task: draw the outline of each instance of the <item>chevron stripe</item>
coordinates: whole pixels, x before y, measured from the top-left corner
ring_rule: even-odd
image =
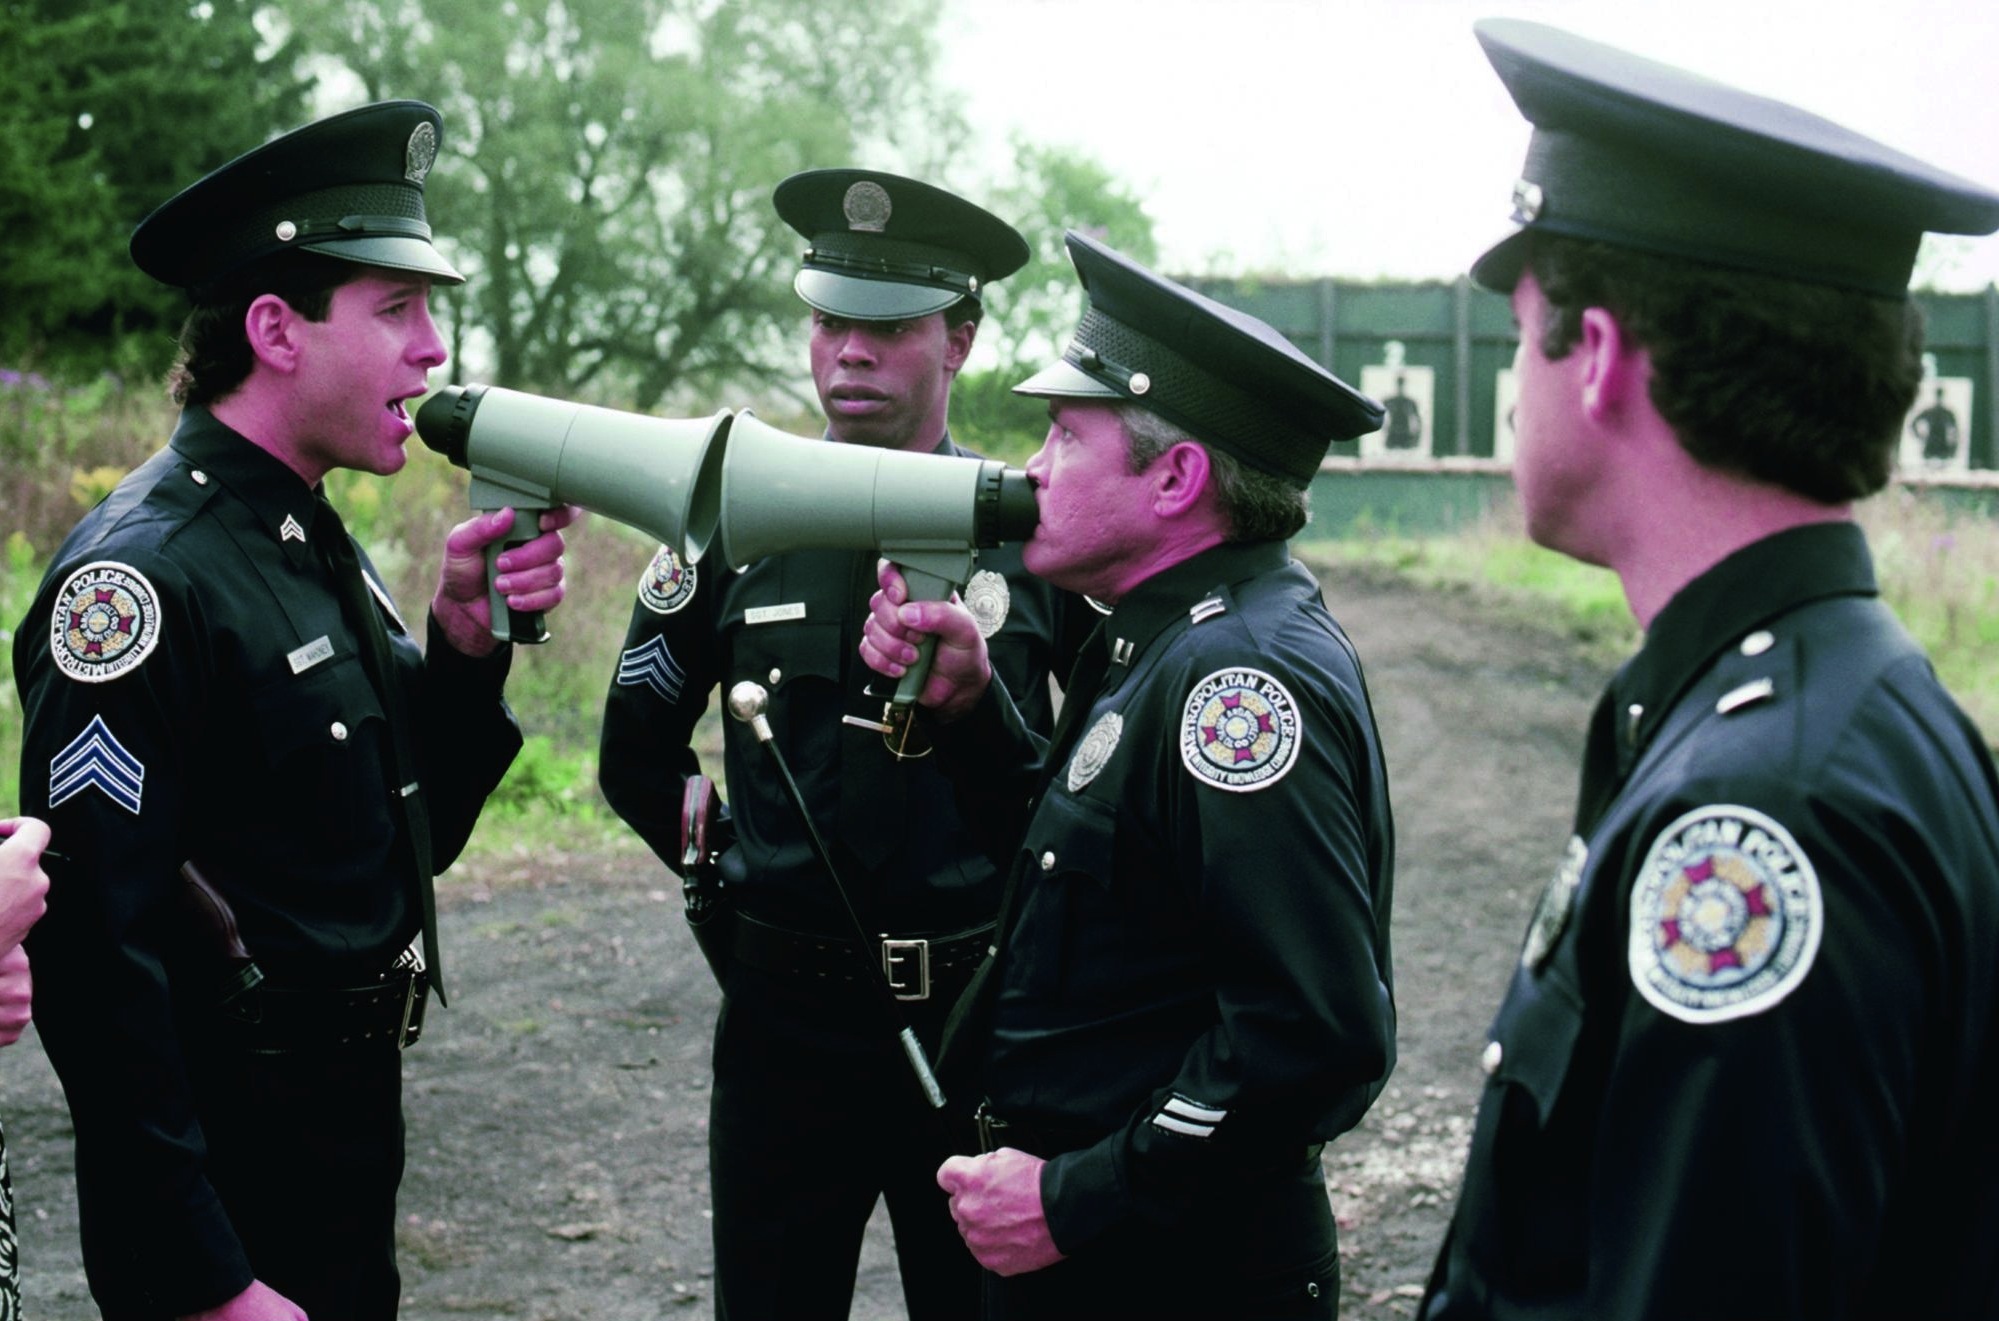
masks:
[[[663,637],[655,636],[647,642],[622,653],[616,682],[623,686],[645,686],[651,688],[665,701],[670,703],[678,700],[685,681],[685,673],[672,657]]]
[[[119,743],[100,715],[95,715],[83,731],[51,759],[48,805],[51,809],[92,787],[97,788],[134,816],[140,813],[145,766]]]

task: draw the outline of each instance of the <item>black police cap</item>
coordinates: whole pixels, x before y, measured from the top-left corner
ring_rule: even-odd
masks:
[[[1475,24],[1476,37],[1534,132],[1514,199],[1514,221],[1526,227],[1479,257],[1471,272],[1478,284],[1505,293],[1518,281],[1531,234],[1540,230],[1661,255],[1893,298],[1906,290],[1923,232],[1986,234],[1999,228],[1999,195],[1808,112],[1540,24],[1494,18]]]
[[[1019,270],[1030,257],[1027,243],[1010,225],[983,209],[944,190],[892,174],[850,168],[807,170],[784,179],[772,197],[779,217],[811,242],[794,287],[806,304],[826,313],[861,320],[899,320],[941,311],[964,297],[980,299],[986,286]]]
[[[1257,469],[1306,486],[1333,442],[1352,440],[1383,425],[1384,408],[1308,358],[1270,325],[1157,275],[1090,237],[1070,230],[1065,241],[1090,303],[1062,358],[1014,388],[1016,393],[1041,397],[1109,399],[1136,403]]]
[[[464,278],[433,248],[424,205],[424,183],[437,155],[441,134],[440,112],[424,102],[404,100],[376,103],[325,118],[287,133],[213,171],[160,206],[139,225],[129,242],[132,259],[143,271],[166,284],[197,290],[255,261],[284,252],[305,251],[360,264],[423,274],[441,282],[458,283]]]

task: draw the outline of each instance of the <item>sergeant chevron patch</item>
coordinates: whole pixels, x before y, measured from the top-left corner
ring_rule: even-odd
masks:
[[[52,809],[87,789],[96,788],[135,816],[140,812],[145,766],[120,744],[100,715],[95,714],[82,732],[51,759],[48,807]]]
[[[623,686],[645,686],[651,688],[665,701],[671,703],[677,701],[685,681],[685,673],[672,656],[663,637],[655,636],[645,643],[625,651],[621,656],[616,682]]]
[[[649,610],[662,615],[669,615],[683,608],[692,597],[696,584],[696,571],[693,565],[684,563],[671,548],[661,545],[638,584],[638,599]]]
[[[1185,1136],[1204,1140],[1212,1137],[1217,1127],[1227,1116],[1228,1111],[1203,1105],[1177,1093],[1169,1097],[1150,1122],[1159,1129]]]
[[[1816,958],[1824,923],[1823,896],[1812,864],[1785,828],[1764,813],[1738,805],[1711,805],[1684,814],[1659,833],[1639,872],[1632,892],[1628,958],[1633,985],[1654,1008],[1686,1023],[1711,1024],[1760,1013],[1778,1004],[1802,982]]]

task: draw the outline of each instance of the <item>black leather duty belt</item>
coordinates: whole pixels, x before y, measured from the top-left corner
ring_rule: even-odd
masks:
[[[388,1042],[405,1049],[420,1037],[428,993],[428,977],[420,970],[400,969],[385,975],[380,982],[349,988],[287,988],[264,983],[231,1000],[221,1013],[231,1045],[253,1053],[270,1054]]]
[[[822,983],[861,983],[867,975],[865,959],[877,960],[897,1000],[920,1001],[929,999],[937,983],[965,980],[983,958],[993,940],[994,923],[943,935],[880,936],[864,949],[854,938],[782,928],[737,911],[734,918],[733,953],[737,960],[768,973]]]

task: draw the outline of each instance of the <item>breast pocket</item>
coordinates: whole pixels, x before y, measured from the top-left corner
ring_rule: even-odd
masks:
[[[814,623],[798,622],[753,626],[740,625],[732,643],[733,669],[729,684],[747,680],[762,686],[767,694],[769,720],[797,774],[805,766],[836,765],[841,699],[841,627],[838,621]]]
[[[1498,1043],[1499,1056],[1492,1074],[1493,1082],[1515,1089],[1530,1105],[1532,1116],[1539,1127],[1546,1129],[1562,1091],[1581,1034],[1582,1014],[1580,995],[1567,981],[1559,965],[1551,965],[1538,973],[1520,970],[1494,1025],[1493,1040]]]
[[[1021,933],[1029,938],[1015,942],[1009,957],[1019,959],[1017,973],[1009,979],[1036,996],[1051,1000],[1094,1001],[1103,996],[1126,969],[1129,931],[1116,878],[1116,820],[1111,805],[1066,793],[1053,787],[1037,812],[1024,842],[1032,883],[1028,886]]]
[[[332,820],[353,821],[357,827],[388,810],[387,779],[384,759],[389,732],[380,699],[357,658],[346,655],[266,686],[251,697],[263,766],[250,769],[266,791],[289,798],[309,793]]]

